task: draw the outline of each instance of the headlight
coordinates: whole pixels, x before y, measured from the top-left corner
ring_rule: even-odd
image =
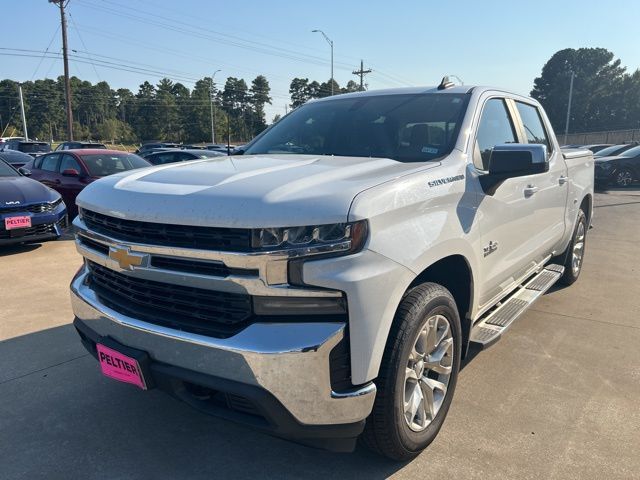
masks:
[[[354,253],[362,248],[366,240],[367,232],[367,221],[363,220],[358,222],[276,228],[253,229],[252,240],[252,246],[257,249],[264,250],[290,250],[297,253],[291,256],[304,256],[308,254],[316,254],[334,252],[345,252]]]

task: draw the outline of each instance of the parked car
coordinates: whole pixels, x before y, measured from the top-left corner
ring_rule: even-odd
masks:
[[[58,191],[62,196],[73,219],[77,213],[77,208],[75,202],[76,196],[90,183],[102,177],[131,170],[150,166],[150,163],[134,154],[114,150],[96,149],[81,149],[62,152],[55,152],[40,156],[25,166],[31,171],[32,178]]]
[[[613,156],[617,156],[628,150],[640,144],[637,142],[631,142],[629,143],[621,144],[617,145],[613,145],[609,147],[603,149],[594,154],[594,158]]]
[[[225,154],[216,151],[204,150],[185,150],[181,149],[177,150],[166,150],[153,153],[145,156],[145,159],[153,165],[159,165],[178,162],[200,159],[225,156]]]
[[[86,260],[70,285],[75,328],[106,376],[147,389],[164,388],[202,411],[258,427],[273,434],[341,451],[352,449],[359,434],[370,448],[397,461],[411,459],[435,439],[453,399],[461,362],[471,346],[484,349],[497,341],[521,314],[558,281],[570,286],[580,275],[593,205],[593,156],[589,150],[561,150],[541,105],[534,99],[487,87],[454,86],[445,79],[437,88],[409,88],[338,95],[304,103],[246,146],[244,158],[226,157],[154,168],[95,181],[77,197],[81,213],[75,220],[78,249]],[[539,337],[529,343],[542,349]]]
[[[4,161],[0,159],[0,246],[19,243],[39,242],[58,238],[63,232],[67,225],[67,214],[66,207],[59,193],[28,177],[29,172],[25,168],[16,169]]]
[[[225,144],[210,144],[206,146],[206,150],[218,151],[226,154],[227,152],[227,145]],[[233,146],[229,146],[230,150],[232,150],[236,147]]]
[[[172,151],[180,150],[176,148],[163,148],[159,147],[157,148],[153,148],[147,149],[141,152],[137,153],[137,155],[141,157],[146,159],[148,156],[157,152]]]
[[[56,151],[75,149],[107,149],[106,145],[101,143],[87,142],[80,142],[72,141],[70,142],[64,142],[58,145],[55,150]]]
[[[36,141],[28,141],[24,140],[12,139],[5,143],[3,148],[6,149],[16,150],[30,155],[35,158],[37,156],[51,151],[50,144],[46,142]]]
[[[595,183],[601,186],[612,185],[619,187],[627,187],[637,181],[640,181],[640,146],[636,146],[625,151],[619,155],[613,156],[596,158],[595,163]]]
[[[30,162],[34,157],[16,150],[11,150],[7,149],[5,150],[0,150],[0,158],[9,164],[16,168],[21,167]]]
[[[178,143],[164,142],[150,142],[144,144],[138,148],[135,152],[137,154],[143,153],[148,150],[158,148],[179,148],[182,146]]]
[[[584,145],[577,148],[582,148],[587,149],[594,153],[594,154],[602,150],[611,146],[613,146],[610,144],[592,144],[588,145]]]

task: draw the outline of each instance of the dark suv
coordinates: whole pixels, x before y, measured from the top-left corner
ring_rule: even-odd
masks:
[[[50,152],[51,150],[50,144],[46,142],[37,141],[17,140],[14,139],[2,144],[4,149],[16,150],[30,155],[35,158],[37,156],[44,153]]]

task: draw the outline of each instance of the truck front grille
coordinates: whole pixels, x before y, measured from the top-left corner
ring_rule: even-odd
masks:
[[[132,277],[109,269],[88,260],[89,280],[91,287],[106,305],[120,313],[153,323],[185,331],[224,338],[233,335],[243,328],[252,315],[252,304],[250,296],[163,283]]]
[[[89,229],[102,234],[107,235],[119,240],[145,244],[225,251],[249,251],[251,247],[251,229],[210,227],[179,225],[172,225],[121,219],[82,209],[82,219]]]

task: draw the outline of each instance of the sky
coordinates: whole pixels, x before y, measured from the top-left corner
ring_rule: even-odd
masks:
[[[284,114],[289,100],[288,88],[292,77],[304,77],[322,82],[330,78],[330,47],[323,37],[311,30],[322,29],[334,44],[334,77],[341,86],[358,78],[351,73],[363,59],[365,67],[374,70],[364,79],[369,89],[438,84],[444,75],[454,75],[467,85],[492,85],[528,95],[545,62],[557,51],[564,48],[603,47],[613,52],[631,72],[640,68],[640,52],[637,37],[640,0],[611,0],[605,3],[593,0],[527,1],[480,0],[434,1],[324,0],[320,2],[272,0],[207,1],[203,0],[69,0],[67,10],[69,48],[74,50],[70,65],[71,74],[93,83],[104,80],[114,89],[124,87],[135,92],[144,80],[154,83],[165,76],[192,88],[195,81],[220,69],[215,78],[219,87],[228,76],[244,78],[248,84],[261,73],[270,81],[273,103],[267,110],[267,122],[276,114]],[[62,51],[58,9],[46,0],[0,0],[2,23],[0,34],[0,77],[22,81],[62,75],[62,60],[47,57]],[[108,64],[96,65],[97,59]]]

